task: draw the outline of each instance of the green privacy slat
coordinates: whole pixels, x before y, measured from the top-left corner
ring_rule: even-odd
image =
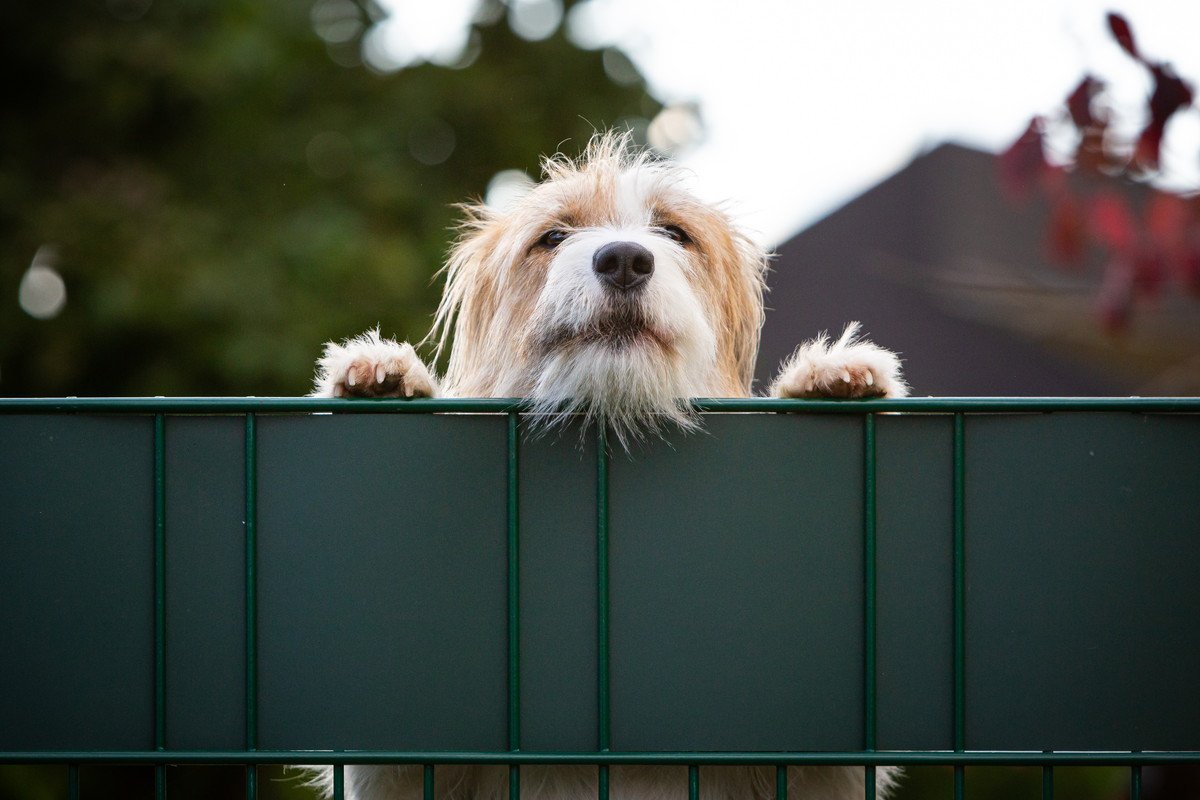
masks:
[[[596,425],[596,501],[597,511],[596,534],[597,568],[597,640],[598,656],[597,675],[598,739],[600,752],[610,749],[611,735],[609,625],[610,620],[609,599],[609,511],[608,446],[606,428],[602,425]]]
[[[965,594],[965,422],[963,414],[957,412],[954,416],[954,438],[953,451],[954,473],[954,547],[953,611],[954,619],[954,750],[962,751],[965,747],[966,710],[965,703],[965,653],[966,649]],[[956,774],[956,792],[961,790],[961,775]]]
[[[245,419],[244,439],[245,567],[244,604],[245,610],[245,725],[245,746],[249,751],[258,747],[258,587],[257,500],[258,496],[257,429],[255,414],[247,413]],[[253,791],[254,784],[252,779],[247,788]]]
[[[876,420],[877,456],[877,638],[877,748],[897,750],[953,749],[953,619],[951,609],[953,590],[953,509],[952,428],[952,417],[942,415],[880,415]]]
[[[555,435],[526,434],[520,443],[520,618],[521,750],[595,750],[598,746],[598,655],[596,578],[597,574],[595,438],[574,425]]]
[[[711,415],[702,435],[672,435],[665,441],[648,441],[609,459],[610,496],[612,747],[617,750],[719,750],[858,749],[864,737],[863,423],[843,416],[811,417]]]
[[[257,428],[259,481],[257,507],[259,748],[405,749],[508,749],[508,633],[507,419],[503,416],[259,416]]]
[[[0,721],[0,750],[146,749],[155,747],[154,526],[153,422],[152,418],[36,415],[0,417]]]
[[[508,579],[508,735],[508,748],[515,751],[520,749],[520,600],[519,566],[520,562],[519,537],[519,416],[512,412],[508,417],[507,440],[507,469],[508,491],[507,507],[508,541],[507,547]]]
[[[870,751],[876,748],[876,587],[876,444],[875,415],[869,414],[864,416],[863,495],[864,556],[864,703],[865,707],[864,730],[864,749]],[[870,781],[873,785],[874,773],[869,773]]]
[[[1195,566],[1200,563],[1200,519],[1194,501],[1200,480],[1200,415],[1075,414],[971,416],[966,446],[966,664],[967,744],[974,749],[1164,749],[1192,749],[1200,738],[1200,711],[1195,678],[1200,672],[1200,592]]]
[[[166,417],[166,528],[171,535],[166,555],[166,717],[166,746],[168,750],[243,748],[246,743],[246,609],[244,603],[246,579],[245,552],[245,419],[232,416],[170,416]]]
[[[165,749],[166,695],[165,679],[166,669],[166,531],[165,426],[163,414],[157,414],[154,420],[154,616],[155,724],[154,739],[156,749]],[[163,776],[160,770],[156,775],[156,794],[161,798],[163,787]]]

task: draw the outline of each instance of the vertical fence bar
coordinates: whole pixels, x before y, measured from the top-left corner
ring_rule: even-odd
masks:
[[[689,800],[698,800],[699,796],[699,769],[698,765],[689,765],[688,770],[688,796]]]
[[[68,800],[79,800],[80,796],[80,784],[79,765],[75,763],[68,764]]]
[[[875,415],[869,413],[864,416],[864,442],[863,461],[864,489],[864,681],[864,748],[868,753],[876,750],[876,576],[876,438]],[[864,795],[869,800],[876,796],[876,768],[872,765],[865,768]]]
[[[1053,780],[1053,766],[1049,765],[1042,766],[1042,800],[1053,800],[1054,787]]]
[[[165,659],[166,637],[165,588],[165,421],[163,413],[154,415],[154,634],[154,738],[155,750],[162,752],[165,748]],[[165,765],[157,763],[154,767],[155,799],[160,800],[165,797]]]
[[[788,774],[786,766],[776,766],[776,777],[775,800],[787,800],[788,788]]]
[[[609,645],[609,547],[607,427],[601,422],[597,422],[597,474],[596,491],[597,513],[597,637],[598,653],[597,676],[598,730],[598,744],[600,752],[607,752],[610,746]],[[608,800],[608,765],[598,765],[598,790],[599,800]]]
[[[965,421],[963,413],[954,413],[953,434],[953,495],[954,531],[953,554],[954,678],[954,752],[964,752],[965,748],[965,531]],[[954,792],[956,800],[962,800],[964,791],[965,767],[959,764],[954,766]]]
[[[508,499],[507,503],[508,563],[508,743],[510,752],[520,751],[520,674],[519,543],[519,413],[509,412],[507,423],[507,479]],[[520,800],[520,766],[510,763],[509,770],[509,800]]]
[[[423,767],[423,800],[434,800],[435,792],[435,778],[434,765],[426,763]]]
[[[1130,768],[1130,800],[1140,800],[1141,796],[1141,765],[1135,765]]]
[[[335,764],[333,767],[333,785],[332,800],[344,800],[345,794],[345,768],[343,764]]]
[[[247,413],[245,419],[244,445],[245,541],[245,655],[245,744],[247,752],[257,750],[257,712],[258,704],[257,681],[257,456],[256,421],[254,413]],[[257,800],[257,766],[249,762],[246,767],[246,797],[250,800]]]

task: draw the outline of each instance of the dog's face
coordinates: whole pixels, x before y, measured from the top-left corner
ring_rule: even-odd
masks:
[[[684,399],[700,396],[747,396],[761,327],[764,252],[734,228],[726,215],[688,194],[673,167],[629,154],[622,139],[610,136],[596,139],[580,161],[552,160],[545,164],[546,179],[512,207],[501,213],[474,207],[464,235],[449,260],[447,284],[436,327],[444,341],[452,326],[454,343],[445,384],[457,396],[527,396],[540,411],[579,410],[603,418],[621,430],[640,430],[668,419],[687,424]]]

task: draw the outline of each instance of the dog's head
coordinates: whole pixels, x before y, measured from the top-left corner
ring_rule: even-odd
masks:
[[[612,424],[619,432],[651,429],[667,419],[688,426],[687,397],[748,395],[762,320],[764,251],[735,229],[726,213],[695,198],[683,187],[678,169],[630,150],[627,137],[609,134],[595,138],[579,160],[554,157],[543,162],[544,180],[503,212],[473,205],[447,266],[447,283],[432,335],[443,345],[454,334],[445,385],[457,396],[527,396],[539,412],[581,411]]]

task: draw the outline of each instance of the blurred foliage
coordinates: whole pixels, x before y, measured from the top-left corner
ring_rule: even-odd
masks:
[[[445,255],[457,203],[481,195],[496,171],[514,167],[537,175],[539,154],[578,149],[593,130],[627,117],[651,117],[659,107],[640,83],[621,87],[606,77],[600,52],[581,51],[560,32],[533,44],[515,37],[499,13],[476,25],[481,54],[468,68],[456,69],[426,65],[381,75],[356,62],[360,35],[334,49],[314,33],[310,3],[290,0],[184,0],[149,4],[148,0],[85,0],[69,3],[5,3],[0,6],[0,66],[6,85],[0,141],[0,395],[296,395],[307,391],[321,343],[381,324],[384,332],[415,340],[426,333],[439,290],[432,280]],[[68,290],[66,306],[51,320],[34,319],[17,305],[18,286],[38,251],[51,254]],[[449,126],[454,149],[445,162],[430,166],[417,159],[432,131],[442,136]],[[383,13],[373,6],[356,6],[364,31]]]

